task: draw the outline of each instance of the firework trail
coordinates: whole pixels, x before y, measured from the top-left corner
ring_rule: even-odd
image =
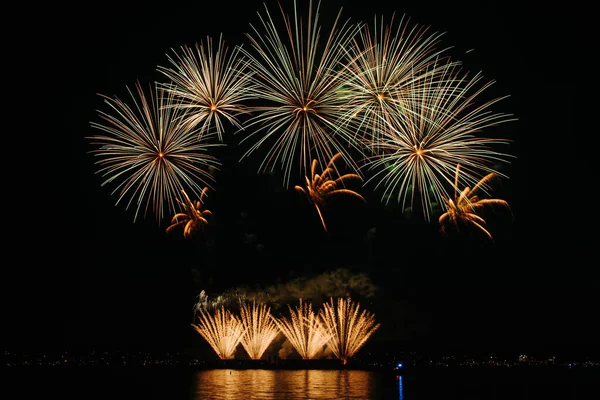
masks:
[[[280,36],[279,29],[265,5],[265,16],[259,15],[262,25],[262,30],[251,25],[253,32],[246,35],[250,41],[251,49],[242,48],[242,52],[249,61],[249,67],[253,71],[252,80],[258,105],[251,108],[253,116],[247,121],[246,130],[251,132],[239,142],[255,141],[242,157],[248,156],[259,148],[270,146],[266,156],[260,164],[259,171],[267,172],[274,171],[276,165],[280,163],[284,177],[284,186],[289,187],[291,175],[295,164],[300,166],[299,177],[308,175],[312,159],[318,159],[323,166],[337,153],[341,153],[343,158],[355,170],[359,169],[348,154],[349,148],[355,146],[351,140],[354,134],[348,127],[337,123],[340,114],[344,109],[345,98],[338,94],[343,84],[341,67],[346,48],[361,26],[340,22],[341,9],[327,37],[322,41],[319,14],[320,2],[314,10],[312,0],[309,3],[309,16],[305,22],[300,17],[294,0],[294,19],[288,17],[280,6],[287,35]]]
[[[251,306],[250,303],[243,304],[240,309],[241,317],[241,321],[244,328],[245,332],[241,339],[241,343],[244,348],[251,359],[256,360],[260,359],[268,347],[278,335],[280,331],[278,327],[272,318],[269,307],[265,304],[258,305],[254,301]]]
[[[228,359],[233,359],[237,347],[245,333],[245,329],[241,321],[232,313],[223,306],[212,313],[202,308],[197,308],[195,311],[198,316],[198,323],[191,325],[208,343],[216,353],[219,358],[223,360]]]
[[[308,302],[304,302],[300,298],[298,306],[294,309],[289,305],[290,318],[283,316],[273,319],[288,341],[289,341],[302,359],[315,359],[323,350],[330,337],[321,322],[317,314],[312,310],[312,304]]]
[[[481,84],[482,77],[479,73],[472,77],[457,70],[456,65],[445,64],[444,69],[432,79],[427,91],[408,95],[412,97],[406,104],[410,109],[397,126],[391,125],[381,133],[377,144],[378,154],[370,156],[364,168],[375,172],[365,183],[377,181],[375,189],[381,186],[384,190],[382,201],[388,202],[394,197],[404,207],[410,206],[413,211],[416,203],[420,202],[424,218],[428,221],[436,207],[444,203],[444,198],[450,198],[446,187],[453,187],[455,165],[461,164],[467,185],[475,184],[483,176],[492,172],[501,176],[506,176],[494,168],[496,164],[509,163],[510,155],[495,150],[494,146],[511,142],[505,139],[482,136],[481,130],[514,120],[511,115],[493,112],[490,108],[507,96],[494,99],[477,105],[479,99],[494,82]]]
[[[87,138],[91,140],[91,144],[100,147],[90,152],[101,159],[95,163],[100,166],[99,172],[105,179],[101,186],[115,183],[116,187],[111,194],[118,193],[117,204],[128,196],[127,209],[135,202],[134,222],[143,206],[145,217],[149,208],[153,210],[159,223],[165,216],[166,210],[170,210],[169,215],[176,213],[176,197],[182,189],[196,197],[200,197],[204,186],[210,186],[210,181],[215,181],[210,169],[220,167],[219,161],[207,153],[209,148],[219,144],[212,144],[213,134],[205,133],[201,135],[195,130],[186,128],[181,122],[188,116],[183,108],[172,107],[176,104],[172,95],[166,94],[155,85],[146,94],[139,82],[136,83],[137,95],[128,89],[132,102],[132,106],[117,98],[103,97],[111,112],[98,112],[104,124],[92,122],[92,127],[104,132]]]
[[[213,41],[212,37],[207,37],[206,42],[197,43],[194,48],[183,46],[179,53],[173,50],[174,56],[167,56],[171,64],[171,68],[159,66],[158,70],[166,76],[172,82],[160,85],[180,101],[174,106],[183,108],[189,111],[182,122],[188,127],[200,126],[199,133],[215,130],[221,143],[225,129],[224,122],[226,121],[238,129],[243,129],[238,117],[248,112],[244,102],[251,98],[251,87],[250,74],[246,63],[236,46],[230,54],[220,35],[217,45],[213,47]]]
[[[338,298],[337,305],[331,297],[329,303],[324,303],[319,315],[330,337],[327,346],[344,365],[349,361],[366,342],[379,328],[380,324],[375,322],[374,314],[370,313],[365,310],[360,311],[360,304],[352,302],[351,298]]]

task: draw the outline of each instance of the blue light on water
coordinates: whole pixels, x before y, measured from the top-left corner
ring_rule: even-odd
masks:
[[[399,376],[398,379],[398,393],[399,395],[398,400],[403,400],[403,389],[402,376]]]

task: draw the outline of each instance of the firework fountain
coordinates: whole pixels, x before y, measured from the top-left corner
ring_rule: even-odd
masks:
[[[251,359],[256,360],[260,359],[270,344],[273,342],[280,332],[278,327],[271,316],[270,309],[266,304],[262,304],[258,305],[255,301],[251,303],[243,303],[240,310],[241,316],[241,321],[244,328],[245,332],[241,339],[241,344]]]
[[[234,358],[236,349],[246,331],[244,326],[238,317],[223,306],[211,313],[203,308],[197,309],[199,324],[192,324],[193,328],[206,340],[216,353],[219,358],[223,360]]]
[[[312,308],[312,304],[308,302],[304,302],[300,298],[299,305],[294,308],[289,305],[290,318],[283,316],[274,320],[278,327],[300,356],[305,360],[317,358],[324,348],[327,342],[330,338],[324,326]]]
[[[375,315],[364,310],[360,311],[360,303],[354,302],[349,298],[338,298],[335,304],[332,297],[328,303],[324,303],[319,315],[330,337],[326,345],[345,366],[349,358],[353,357],[380,326],[380,324],[375,322]]]

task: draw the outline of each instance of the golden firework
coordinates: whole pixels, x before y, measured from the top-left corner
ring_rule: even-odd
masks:
[[[238,317],[223,307],[221,307],[211,314],[210,312],[202,308],[198,310],[199,320],[198,324],[192,324],[192,327],[206,340],[216,353],[219,358],[223,360],[228,359],[233,359],[237,347],[245,333],[245,329]]]
[[[225,122],[229,123],[238,130],[243,128],[237,117],[248,112],[244,102],[252,97],[249,91],[252,87],[246,61],[242,57],[237,46],[230,54],[221,34],[215,46],[212,37],[208,36],[204,42],[196,43],[195,47],[183,46],[179,51],[168,57],[171,64],[171,68],[159,66],[158,70],[170,79],[170,83],[161,85],[164,90],[180,100],[172,106],[188,111],[182,125],[192,128],[199,127],[200,135],[214,129],[220,142],[224,142]]]
[[[219,143],[211,143],[215,135],[213,132],[200,132],[195,128],[189,128],[180,122],[189,116],[189,109],[175,107],[178,102],[172,94],[160,89],[157,84],[150,84],[146,91],[138,81],[135,92],[127,88],[132,100],[128,103],[119,99],[101,95],[110,108],[108,112],[98,112],[103,123],[92,122],[90,126],[102,132],[89,137],[93,145],[100,146],[90,152],[100,158],[96,163],[102,167],[98,172],[106,179],[101,185],[116,184],[113,194],[118,192],[117,204],[128,197],[127,206],[135,205],[134,222],[143,210],[144,217],[151,208],[154,212],[159,226],[167,211],[177,213],[175,199],[179,190],[183,188],[193,195],[199,195],[203,186],[210,186],[210,182],[215,180],[213,173],[221,164],[216,158],[208,153],[211,148],[223,145]]]
[[[245,329],[245,333],[241,339],[241,343],[244,348],[251,359],[256,360],[260,359],[268,347],[279,334],[279,329],[271,317],[270,308],[265,304],[258,305],[254,301],[251,306],[248,302],[241,306],[241,322]]]
[[[175,229],[183,226],[183,234],[186,239],[190,239],[195,231],[199,230],[203,226],[208,224],[207,217],[213,214],[209,209],[202,210],[203,201],[208,189],[206,186],[201,192],[199,200],[192,202],[187,194],[184,190],[181,190],[185,200],[176,199],[184,211],[176,214],[172,217],[171,224],[166,230],[167,234]]]
[[[337,153],[332,158],[325,169],[321,174],[316,174],[316,169],[318,162],[317,158],[312,161],[311,172],[311,178],[306,177],[306,188],[296,185],[294,189],[306,195],[311,203],[315,206],[325,231],[327,231],[327,227],[321,209],[329,197],[339,194],[346,194],[351,195],[365,201],[363,197],[355,191],[341,187],[348,181],[355,179],[362,180],[359,175],[352,173],[339,176],[335,179],[332,179],[332,173],[337,171],[334,165],[335,161],[341,157],[341,153]]]
[[[278,319],[273,319],[286,338],[292,345],[302,359],[315,359],[323,349],[330,337],[318,316],[312,309],[312,304],[308,302],[304,302],[300,299],[299,304],[294,310],[289,304],[290,318],[282,316]]]
[[[370,313],[365,310],[360,311],[360,303],[355,303],[349,298],[338,298],[337,305],[331,297],[329,303],[324,303],[319,315],[330,337],[327,342],[327,346],[344,365],[347,364],[349,358],[353,357],[366,342],[379,328],[380,324],[376,323],[374,314]]]
[[[449,195],[447,184],[452,182],[455,166],[459,163],[470,166],[463,174],[463,180],[475,183],[483,176],[493,172],[503,177],[496,167],[499,163],[509,163],[512,155],[497,150],[495,146],[511,144],[510,140],[482,134],[485,130],[516,120],[509,114],[499,113],[492,110],[505,96],[479,102],[495,82],[485,82],[482,73],[473,74],[461,72],[460,65],[450,62],[427,64],[427,70],[423,71],[424,78],[418,82],[407,84],[407,89],[402,98],[405,107],[401,118],[387,119],[387,128],[377,133],[376,142],[372,146],[377,152],[367,160],[365,168],[373,173],[364,184],[376,182],[375,189],[383,188],[382,199],[386,204],[395,200],[403,209],[410,208],[411,212],[417,211],[419,202],[423,216],[428,222]]]
[[[299,176],[307,175],[311,159],[316,158],[323,164],[336,153],[340,152],[347,163],[356,173],[359,169],[349,152],[350,148],[362,155],[362,148],[354,143],[355,132],[349,124],[340,124],[339,119],[346,109],[347,99],[339,94],[347,79],[340,68],[344,63],[352,38],[358,33],[362,24],[352,24],[349,19],[343,22],[341,7],[330,28],[321,24],[320,14],[321,2],[311,0],[304,2],[294,1],[291,15],[279,4],[282,19],[278,23],[265,3],[264,14],[260,16],[261,25],[251,25],[252,31],[246,34],[251,46],[241,48],[241,53],[246,57],[252,76],[253,92],[257,102],[250,110],[252,114],[246,125],[248,133],[239,144],[252,142],[242,159],[259,150],[267,150],[258,170],[267,173],[273,172],[279,163],[283,174],[284,187],[288,188],[293,175],[299,166]],[[308,15],[302,16],[300,4],[308,7]]]
[[[487,223],[482,217],[476,214],[477,211],[488,206],[499,205],[509,208],[509,204],[505,200],[499,199],[482,199],[475,194],[478,190],[486,185],[496,174],[492,172],[483,177],[471,190],[468,186],[459,194],[457,191],[460,167],[460,164],[457,164],[455,176],[455,192],[454,199],[446,198],[444,199],[446,206],[446,212],[440,216],[439,221],[443,233],[445,233],[447,224],[451,224],[458,229],[460,225],[473,225],[483,232],[493,241],[492,234],[483,226]]]

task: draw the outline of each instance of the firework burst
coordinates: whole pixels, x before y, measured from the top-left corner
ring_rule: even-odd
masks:
[[[335,162],[342,156],[338,152],[329,162],[321,174],[316,174],[317,160],[313,160],[311,168],[311,178],[306,177],[306,188],[299,186],[295,186],[295,190],[306,195],[311,203],[315,206],[325,231],[327,231],[327,227],[322,214],[321,208],[325,203],[326,200],[332,196],[342,194],[351,195],[365,201],[361,195],[354,191],[343,187],[350,180],[359,180],[363,179],[359,175],[351,173],[338,176],[336,179],[331,179],[332,175],[335,170]]]
[[[353,131],[361,135],[360,139],[366,146],[366,150],[377,150],[371,147],[378,145],[380,133],[388,129],[387,124],[398,125],[406,112],[411,112],[406,103],[412,98],[423,95],[443,69],[439,57],[446,49],[436,50],[442,33],[430,33],[427,27],[411,26],[409,20],[403,16],[397,24],[393,16],[387,24],[382,17],[379,23],[376,17],[372,26],[365,25],[348,48],[348,62],[345,66],[344,75],[345,79],[343,95],[348,98],[347,109],[340,118],[341,124],[351,124]]]
[[[344,365],[363,347],[366,342],[379,328],[380,324],[376,323],[374,314],[370,313],[365,310],[360,311],[360,304],[354,302],[349,298],[338,298],[337,305],[331,297],[329,303],[324,303],[319,315],[330,337],[326,345]]]
[[[203,226],[208,224],[207,217],[213,214],[209,209],[202,209],[204,198],[208,189],[206,186],[201,193],[199,200],[192,202],[187,194],[184,190],[181,191],[184,197],[185,201],[178,199],[177,200],[184,212],[181,212],[174,215],[171,220],[171,225],[167,227],[166,232],[169,233],[178,228],[183,228],[183,236],[187,239],[191,239],[194,232],[200,230]]]
[[[244,328],[245,332],[241,339],[241,343],[244,348],[251,359],[256,360],[260,359],[268,347],[278,335],[280,331],[273,319],[270,313],[270,308],[265,304],[257,305],[254,301],[251,306],[249,303],[242,304],[240,311],[241,315],[241,321]]]
[[[443,234],[447,229],[446,225],[452,225],[458,229],[460,225],[473,225],[484,233],[491,240],[493,240],[492,236],[488,230],[484,227],[486,223],[482,217],[476,214],[477,211],[490,206],[498,205],[509,208],[508,202],[500,199],[482,199],[475,193],[479,190],[485,191],[486,185],[496,174],[490,173],[480,180],[472,189],[467,187],[459,193],[456,189],[455,194],[453,199],[445,199],[446,208],[446,212],[440,216],[439,221]],[[459,186],[459,174],[460,166],[456,165],[455,188]]]
[[[474,184],[483,176],[492,172],[505,177],[494,166],[498,164],[509,162],[511,155],[494,150],[494,145],[509,144],[510,140],[481,136],[481,130],[514,120],[510,115],[493,112],[490,108],[505,97],[497,98],[477,105],[484,91],[492,85],[493,81],[483,84],[481,73],[471,77],[460,74],[455,65],[446,64],[440,73],[425,92],[417,91],[407,103],[411,110],[406,112],[398,125],[389,125],[381,134],[376,145],[378,153],[368,158],[365,168],[376,172],[365,182],[377,181],[376,189],[380,186],[385,187],[383,198],[387,204],[394,196],[403,207],[410,206],[413,211],[416,202],[420,201],[424,217],[428,222],[436,206],[443,204],[445,198],[449,198],[447,187],[452,187],[455,166],[460,163],[464,168],[464,178],[468,185]]]
[[[259,14],[264,32],[252,26],[253,32],[248,34],[252,49],[241,49],[249,61],[257,100],[260,104],[251,108],[253,114],[246,126],[249,133],[239,144],[251,139],[255,141],[242,157],[246,157],[261,147],[271,146],[261,164],[259,170],[266,172],[274,171],[276,165],[280,163],[284,176],[284,185],[288,187],[294,165],[300,165],[299,176],[308,175],[312,158],[318,159],[324,165],[337,153],[341,153],[346,162],[358,170],[352,158],[347,155],[350,147],[354,146],[350,140],[354,134],[346,127],[336,123],[346,101],[339,93],[342,83],[341,65],[345,53],[344,49],[361,26],[340,22],[341,9],[328,36],[322,41],[319,14],[319,2],[313,11],[313,2],[309,1],[309,14],[305,24],[300,16],[294,0],[294,19],[288,17],[280,6],[286,35],[280,35],[279,29],[265,5],[266,17]]]
[[[118,193],[117,204],[128,196],[127,209],[135,202],[134,222],[143,207],[145,217],[149,208],[153,210],[159,223],[165,216],[166,210],[170,210],[169,214],[176,213],[176,197],[182,189],[200,198],[203,186],[210,186],[210,181],[215,181],[210,169],[220,167],[219,161],[208,153],[214,135],[205,133],[199,136],[197,131],[185,127],[181,122],[187,115],[184,109],[172,107],[175,103],[173,96],[166,94],[155,86],[146,94],[139,82],[136,83],[137,95],[128,89],[132,99],[132,106],[117,98],[103,97],[111,112],[98,112],[104,124],[92,122],[92,127],[104,132],[87,138],[100,147],[90,152],[101,159],[95,163],[100,166],[99,172],[105,179],[101,186],[116,183],[116,187],[111,194]]]
[[[299,304],[295,309],[288,305],[290,314],[290,318],[283,316],[273,319],[288,341],[289,341],[302,359],[315,359],[321,352],[330,338],[317,314],[312,310],[312,304],[308,302],[304,302],[300,299]]]
[[[180,52],[168,57],[171,64],[171,68],[159,66],[158,70],[172,81],[161,86],[179,100],[176,106],[189,110],[186,117],[182,122],[189,127],[200,126],[201,133],[214,129],[222,142],[225,129],[224,121],[239,129],[243,129],[238,117],[248,112],[244,102],[250,98],[250,76],[247,64],[236,46],[230,54],[220,35],[217,45],[213,47],[213,41],[212,37],[207,37],[206,42],[197,43],[194,48],[183,46]]]
[[[196,310],[198,317],[198,323],[191,325],[208,343],[216,353],[219,358],[223,360],[228,359],[233,359],[237,347],[245,333],[245,329],[241,321],[232,313],[224,307],[216,309],[213,314],[201,307]]]

